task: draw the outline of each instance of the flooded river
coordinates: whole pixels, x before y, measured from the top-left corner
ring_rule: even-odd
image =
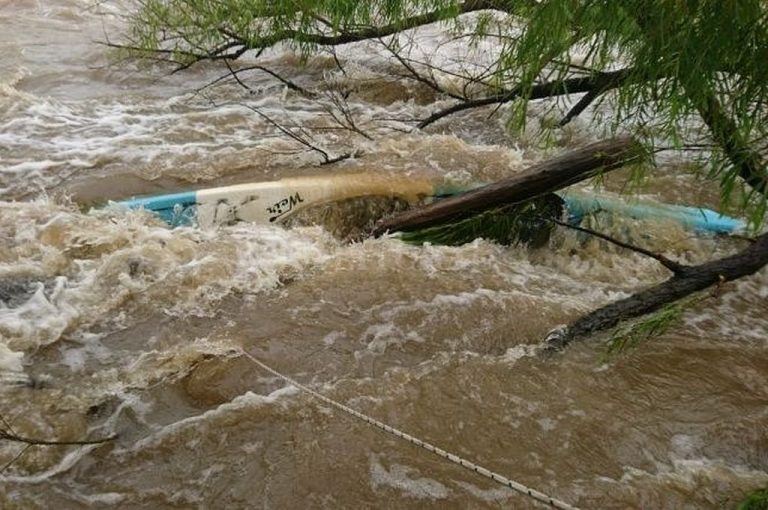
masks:
[[[589,338],[548,359],[535,349],[548,331],[588,311],[669,276],[656,262],[558,230],[544,248],[504,247],[481,240],[459,247],[413,246],[388,237],[351,243],[333,234],[352,217],[338,213],[320,225],[276,226],[237,224],[216,229],[168,228],[146,213],[91,210],[106,201],[144,194],[298,176],[367,172],[454,182],[489,181],[511,175],[550,154],[594,140],[600,134],[581,120],[568,127],[548,151],[537,150],[528,135],[512,136],[504,130],[507,109],[459,114],[423,131],[411,131],[412,121],[450,103],[419,84],[392,76],[393,62],[372,42],[338,48],[343,74],[328,54],[312,58],[304,65],[286,49],[273,50],[259,61],[304,86],[344,86],[355,123],[373,139],[330,129],[313,132],[330,157],[357,150],[353,158],[322,167],[320,154],[297,146],[247,106],[285,123],[327,126],[329,101],[304,98],[265,73],[242,74],[252,93],[234,84],[198,91],[226,70],[205,64],[174,75],[159,66],[118,65],[101,42],[120,34],[124,4],[73,0],[11,0],[0,3],[0,370],[0,416],[20,436],[64,440],[118,436],[104,445],[30,447],[0,474],[0,508],[537,508],[536,502],[324,405],[256,366],[242,351],[339,402],[526,485],[583,508],[731,508],[750,491],[768,483],[768,271],[729,285],[691,309],[672,330],[624,354],[606,358],[606,335]],[[686,263],[733,253],[744,242],[697,237],[670,225],[617,222],[605,228]],[[660,166],[642,194],[659,201],[717,206],[717,195],[671,162]],[[0,467],[12,462],[25,445],[0,441]],[[439,27],[426,27],[417,38],[429,51],[443,34]],[[619,172],[604,184],[610,192],[622,189],[630,174]]]

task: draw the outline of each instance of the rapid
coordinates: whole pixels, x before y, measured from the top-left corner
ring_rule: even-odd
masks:
[[[420,132],[407,119],[422,118],[448,102],[417,83],[392,76],[393,62],[373,41],[337,48],[346,72],[338,72],[330,55],[319,55],[304,63],[283,47],[259,60],[302,85],[344,83],[357,125],[374,135],[372,140],[327,128],[316,139],[333,156],[358,149],[351,159],[321,167],[318,153],[300,149],[248,105],[284,122],[325,123],[327,111],[263,72],[245,74],[251,93],[236,84],[203,88],[227,70],[208,64],[170,75],[168,67],[119,63],[103,42],[120,36],[128,3],[81,0],[13,0],[0,3],[0,422],[22,436],[73,441],[117,436],[102,445],[32,446],[0,440],[0,508],[539,508],[534,501],[338,412],[256,366],[242,351],[334,400],[531,487],[583,508],[731,508],[750,491],[768,485],[768,270],[727,285],[691,309],[673,329],[623,354],[606,356],[606,335],[591,337],[552,357],[542,357],[535,348],[550,329],[669,276],[655,261],[559,230],[544,248],[504,247],[480,239],[460,247],[412,246],[391,237],[350,242],[340,234],[372,220],[380,203],[357,204],[356,211],[326,209],[293,226],[237,224],[212,229],[170,228],[143,211],[116,211],[99,206],[130,196],[306,175],[369,172],[456,182],[490,181],[512,175],[531,163],[601,136],[595,127],[576,120],[548,150],[538,149],[531,134],[511,135],[505,129],[505,108],[490,118],[488,109],[457,115]],[[744,241],[698,237],[671,225],[618,221],[605,227],[683,262],[699,262],[736,251]],[[653,200],[717,207],[718,193],[684,170],[684,161],[664,161],[640,193]],[[443,29],[429,25],[416,33],[426,55],[442,46]],[[621,192],[632,176],[623,171],[604,179],[607,192]],[[531,131],[546,114],[530,113]]]

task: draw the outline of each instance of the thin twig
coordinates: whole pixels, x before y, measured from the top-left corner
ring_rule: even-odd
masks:
[[[297,92],[306,97],[312,98],[317,96],[318,94],[305,88],[286,78],[274,71],[261,65],[252,65],[235,70],[235,74],[253,70],[260,70],[272,76],[282,83],[291,90]]]
[[[558,123],[558,127],[563,127],[569,123],[576,117],[582,113],[601,93],[599,89],[596,88],[590,91],[589,91],[576,103]]]
[[[350,109],[349,104],[345,95],[341,93],[338,94],[332,90],[328,90],[328,97],[332,103],[343,116],[343,120],[338,118],[332,110],[326,105],[322,105],[324,109],[341,127],[351,131],[371,141],[375,138],[364,131],[358,126]]]
[[[604,80],[611,84],[609,88],[614,88],[629,75],[631,69],[623,69],[616,71],[606,72],[596,76],[578,77],[550,81],[533,85],[528,91],[524,91],[522,87],[518,86],[508,91],[481,98],[460,103],[436,112],[420,122],[417,127],[421,129],[445,117],[461,111],[484,106],[509,102],[521,97],[525,93],[527,98],[531,100],[591,91],[597,87],[603,86]]]
[[[26,451],[34,445],[27,443],[22,449],[19,453],[12,458],[9,462],[4,465],[2,469],[0,469],[0,474],[2,474],[12,465],[23,456]]]
[[[381,39],[378,40],[386,49],[409,73],[409,74],[405,76],[425,85],[435,91],[461,101],[466,101],[468,98],[460,96],[442,88],[436,81],[430,72],[430,78],[423,77],[399,52],[386,43]]]
[[[259,65],[246,66],[236,70],[231,65],[229,60],[224,60],[225,63],[230,75],[237,81],[237,83],[253,94],[253,90],[239,78],[238,74],[244,72],[255,70],[260,70],[272,76],[289,88],[307,97],[316,97],[317,94],[304,88],[274,71],[263,66]],[[210,84],[214,84],[222,79],[221,77]]]
[[[330,47],[330,52],[335,63],[338,69],[341,71],[342,75],[347,76],[347,73],[345,69],[336,52],[334,47]]]
[[[320,166],[325,166],[329,165],[348,159],[354,154],[350,152],[339,155],[333,158],[328,159],[320,163]]]
[[[4,473],[7,469],[22,457],[28,449],[33,446],[86,445],[101,444],[116,439],[118,435],[113,435],[105,438],[93,440],[65,441],[58,441],[33,438],[22,436],[17,434],[9,422],[0,413],[0,421],[7,430],[0,430],[0,440],[5,440],[13,442],[24,443],[25,447],[0,469],[0,474]]]
[[[321,155],[326,163],[331,159],[329,155],[326,151],[315,145],[302,136],[295,133],[286,127],[282,125],[263,112],[259,109],[253,106],[245,104],[240,104],[257,114],[271,125],[290,138],[309,149],[318,153]]]
[[[114,435],[99,439],[89,440],[67,441],[63,441],[47,440],[32,438],[21,436],[4,431],[0,431],[0,440],[6,440],[16,442],[25,443],[29,445],[41,445],[45,446],[68,445],[86,445],[101,444],[116,439],[118,435]]]
[[[662,146],[654,147],[653,152],[656,153],[668,151],[699,151],[712,150],[720,146],[714,144],[686,144],[679,146]]]
[[[10,424],[4,417],[1,413],[0,416],[0,420],[10,433],[15,434],[15,432],[11,425]]]
[[[224,62],[229,71],[230,75],[235,79],[238,84],[249,92],[253,94],[253,90],[239,78],[238,74],[233,69],[230,64],[228,59],[225,59]]]
[[[588,228],[570,224],[553,218],[542,217],[541,218],[567,228],[594,236],[620,247],[630,250],[657,260],[661,264],[677,276],[683,276],[689,267],[671,260],[664,256],[641,247],[635,246],[619,240],[607,235]]]

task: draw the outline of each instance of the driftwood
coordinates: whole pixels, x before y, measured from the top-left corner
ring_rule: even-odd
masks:
[[[550,333],[547,340],[549,350],[561,349],[571,342],[587,335],[612,328],[622,321],[654,312],[671,303],[716,284],[737,279],[753,274],[768,265],[768,232],[758,237],[752,245],[736,254],[695,266],[666,266],[675,273],[671,278],[659,284],[593,311],[575,320],[567,328]],[[707,102],[698,105],[699,114],[709,128],[713,138],[723,150],[737,170],[740,177],[757,192],[764,195],[768,194],[768,178],[765,159],[742,139],[737,128],[731,119],[725,115],[719,102],[713,95]]]
[[[747,248],[733,255],[694,266],[681,266],[680,270],[671,278],[659,284],[607,305],[585,315],[576,320],[563,330],[551,333],[548,338],[548,349],[553,350],[561,349],[572,341],[591,333],[612,328],[621,321],[651,313],[666,305],[716,284],[733,280],[753,274],[768,264],[768,233],[760,236]]]
[[[602,172],[614,169],[640,158],[642,151],[631,137],[601,141],[538,164],[511,178],[395,216],[379,224],[372,234],[379,236],[389,231],[411,231],[458,220],[485,211],[524,202],[548,192],[554,191]],[[654,257],[672,271],[673,276],[665,281],[626,298],[604,306],[577,319],[566,328],[550,333],[547,339],[548,350],[557,350],[588,334],[612,328],[622,321],[654,312],[671,303],[716,284],[733,280],[753,274],[768,264],[768,233],[760,236],[747,248],[736,254],[695,266],[682,265],[666,258],[612,239],[606,239],[626,248]],[[746,180],[760,192],[764,189],[756,179]],[[598,233],[588,232],[604,239],[608,237]]]
[[[570,151],[558,157],[534,165],[520,174],[457,196],[444,199],[424,207],[406,212],[381,222],[373,231],[373,236],[379,236],[389,231],[406,231],[419,229],[461,219],[491,209],[521,203],[548,192],[554,191],[596,175],[600,173],[618,168],[630,162],[640,159],[642,152],[635,140],[630,137],[623,137],[597,142],[576,150]]]

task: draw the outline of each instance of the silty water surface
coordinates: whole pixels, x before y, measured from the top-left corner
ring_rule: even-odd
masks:
[[[235,85],[193,94],[224,71],[205,65],[171,76],[160,67],[111,66],[103,40],[120,32],[125,5],[58,0],[5,2],[0,9],[0,271],[0,362],[3,368],[2,415],[19,435],[70,440],[119,434],[117,440],[101,446],[32,447],[1,474],[0,505],[4,508],[186,508],[531,507],[532,501],[317,403],[237,354],[240,349],[343,403],[530,486],[576,505],[593,508],[731,508],[745,493],[768,483],[768,272],[726,286],[686,314],[682,325],[630,352],[605,360],[605,337],[592,338],[549,360],[536,355],[535,346],[552,327],[667,276],[654,262],[559,232],[545,249],[506,248],[480,240],[461,247],[409,246],[389,237],[350,244],[331,235],[332,225],[286,228],[239,224],[208,231],[185,228],[169,230],[145,213],[88,212],[90,205],[131,195],[314,174],[364,171],[462,181],[488,181],[511,175],[547,154],[504,132],[505,109],[487,121],[488,110],[455,117],[423,132],[407,132],[409,118],[424,117],[445,102],[410,82],[392,78],[381,48],[370,42],[338,49],[348,76],[340,76],[329,56],[313,58],[302,68],[286,49],[273,50],[265,62],[306,86],[347,80],[353,114],[374,141],[330,130],[316,136],[332,156],[359,147],[361,155],[334,166],[317,168],[318,154],[302,151],[242,104],[255,106],[278,120],[323,125],[328,119],[321,105],[290,92],[266,74],[247,74],[251,95]],[[627,224],[609,226],[687,263],[734,252],[739,242],[696,238],[669,225]],[[666,165],[643,193],[662,201],[715,204],[716,197],[674,165]],[[579,121],[565,131],[558,145],[574,148],[598,136]],[[418,40],[428,54],[445,36],[440,26],[419,31]],[[0,463],[10,463],[24,445],[2,442]],[[607,185],[619,189],[628,176],[616,175]]]

